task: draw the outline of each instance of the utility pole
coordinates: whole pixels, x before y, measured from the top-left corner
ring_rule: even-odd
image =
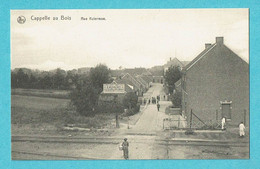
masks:
[[[119,123],[118,112],[116,110],[116,128],[120,128]],[[113,106],[115,107],[116,103],[116,97],[118,96],[114,96]]]
[[[191,131],[192,123],[192,113],[193,115],[192,110],[191,108],[190,119],[190,129]]]

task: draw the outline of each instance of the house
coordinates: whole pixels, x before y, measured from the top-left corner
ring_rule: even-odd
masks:
[[[118,83],[114,81],[110,84],[103,84],[103,90],[99,97],[99,99],[98,104],[101,105],[103,104],[116,102],[117,103],[123,103],[123,100],[126,94],[132,92],[134,92],[131,86],[128,85],[123,83]]]
[[[153,83],[159,83],[163,84],[164,80],[164,77],[162,76],[153,76]]]
[[[163,66],[164,68],[164,74],[168,69],[169,67],[174,66],[179,67],[181,71],[181,69],[185,66],[184,65],[180,60],[175,57],[176,58],[171,59],[171,57],[169,61],[167,61],[167,63]]]
[[[128,73],[127,73],[121,78],[124,82],[125,83],[129,85],[133,86],[133,89],[138,96],[140,96],[144,93],[145,89],[144,91],[145,86],[143,86],[143,84],[139,82],[136,78]]]
[[[144,87],[144,88],[146,91],[149,87],[149,82],[145,81],[142,75],[137,75],[136,78]]]
[[[182,103],[182,113],[186,118],[189,125],[191,120],[197,120],[199,119],[204,122],[210,121],[215,122],[220,121],[221,117],[226,117],[228,124],[237,126],[243,120],[248,126],[249,120],[249,64],[241,58],[224,44],[224,37],[216,37],[216,42],[213,44],[205,44],[205,49],[194,59],[182,69],[183,75],[181,79]],[[191,110],[198,118],[193,117],[191,119]]]
[[[152,76],[148,75],[141,75],[142,79],[146,81],[146,82],[150,84],[152,81],[153,80]]]

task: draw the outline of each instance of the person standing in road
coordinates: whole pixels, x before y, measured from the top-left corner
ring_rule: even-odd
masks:
[[[157,109],[159,112],[160,106],[159,101],[157,104]]]
[[[242,121],[239,125],[239,133],[240,137],[244,137],[245,135],[245,126]]]
[[[221,129],[224,130],[225,130],[225,128],[226,118],[224,116],[221,121]]]
[[[129,158],[128,154],[128,150],[129,144],[127,140],[127,138],[125,138],[123,144],[122,142],[123,155],[126,160]]]

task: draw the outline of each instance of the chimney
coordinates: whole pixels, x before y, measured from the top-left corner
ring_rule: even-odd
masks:
[[[205,49],[209,48],[211,45],[211,43],[206,43],[205,45]]]
[[[216,37],[216,43],[219,44],[223,44],[224,38],[222,37]]]

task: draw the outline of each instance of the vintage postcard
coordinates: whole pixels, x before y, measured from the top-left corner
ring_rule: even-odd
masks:
[[[250,114],[249,101],[249,9],[244,8],[234,9],[126,9],[86,10],[11,10],[11,123],[11,152],[12,160],[55,160],[142,159],[249,159]]]

